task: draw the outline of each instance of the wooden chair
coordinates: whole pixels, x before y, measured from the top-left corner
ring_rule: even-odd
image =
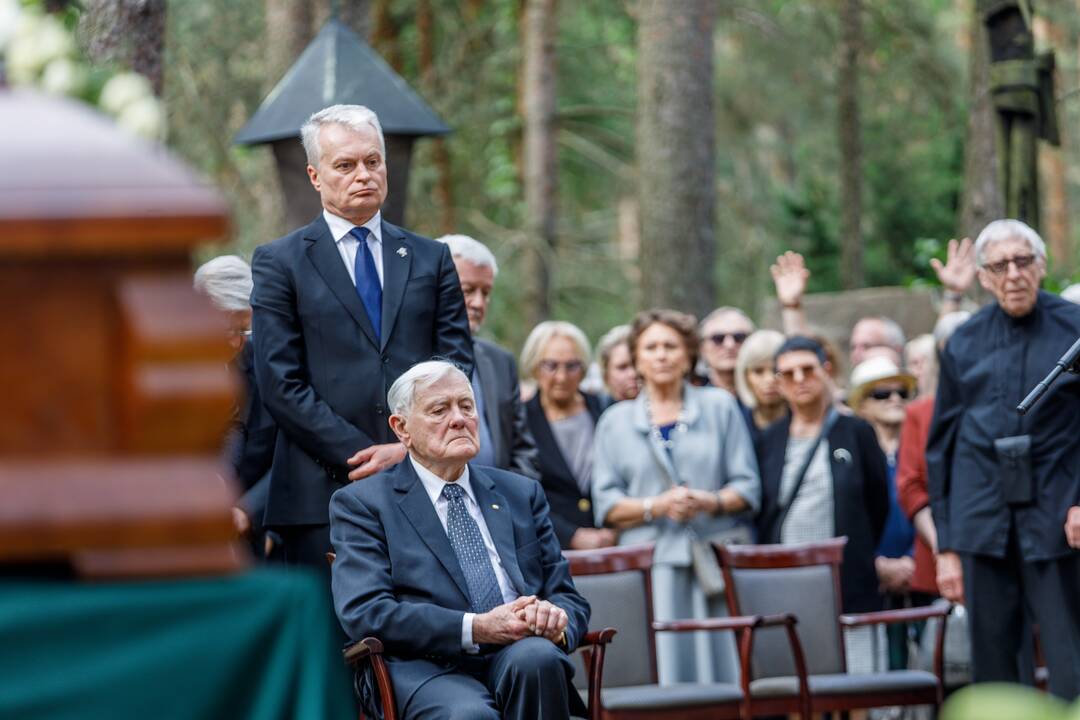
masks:
[[[794,633],[793,616],[763,617],[733,617],[661,622],[653,621],[651,573],[653,544],[584,551],[566,551],[575,585],[591,604],[593,625],[616,627],[619,633],[618,653],[605,655],[602,644],[597,653],[581,658],[588,669],[589,686],[578,688],[587,693],[591,720],[661,720],[665,718],[688,720],[750,717],[743,690],[735,683],[659,685],[658,680],[655,636],[657,632],[715,631],[730,630],[739,634],[743,674],[748,672],[750,637],[755,628],[787,626]]]
[[[749,672],[743,677],[753,715],[768,715],[836,711],[845,715],[851,709],[904,705],[940,705],[943,697],[943,656],[945,619],[952,606],[924,607],[855,614],[841,614],[840,568],[846,537],[821,542],[795,545],[717,546],[725,577],[727,600],[731,614],[750,613],[762,614],[793,613],[799,620],[796,632],[789,633],[786,639],[774,630],[763,630],[754,637]],[[844,628],[923,620],[932,617],[941,617],[935,648],[934,673],[912,670],[847,675],[843,636]],[[813,652],[809,656],[803,652],[804,646]]]
[[[363,671],[369,667],[374,681],[383,715],[383,720],[399,720],[391,678],[383,656],[384,650],[382,642],[374,637],[368,637],[343,648],[344,661],[354,670],[354,683],[360,682]],[[612,627],[597,631],[590,631],[583,638],[579,646],[578,652],[591,659],[587,680],[587,688],[597,690],[589,695],[589,720],[598,720],[599,716],[592,708],[591,697],[599,697],[599,689],[602,684],[602,676],[606,644],[610,643],[616,632]],[[336,557],[335,553],[329,551],[326,555],[328,562],[332,565]],[[359,714],[359,720],[367,720],[362,710]]]

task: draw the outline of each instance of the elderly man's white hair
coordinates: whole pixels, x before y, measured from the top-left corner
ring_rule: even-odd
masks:
[[[751,332],[757,330],[756,325],[750,317],[745,312],[738,308],[733,306],[722,306],[715,309],[707,315],[699,324],[699,332],[704,334],[704,329],[715,320],[720,317],[729,314],[734,314],[744,319],[749,325]]]
[[[387,402],[392,414],[407,417],[411,414],[417,389],[422,389],[449,375],[455,374],[459,376],[471,390],[471,385],[468,378],[458,367],[451,363],[439,360],[432,360],[419,363],[413,366],[399,377],[392,385],[388,393]]]
[[[201,266],[195,271],[193,285],[195,290],[209,298],[214,306],[223,311],[234,312],[250,310],[250,298],[253,286],[252,272],[249,264],[237,255],[225,255],[214,258]]]
[[[371,128],[375,130],[379,140],[380,148],[385,161],[385,142],[381,125],[376,114],[366,106],[339,104],[322,109],[313,114],[304,124],[301,129],[301,139],[309,165],[318,169],[321,156],[321,148],[319,142],[319,132],[322,127],[331,124],[339,124],[358,132]]]
[[[487,246],[471,237],[460,234],[449,234],[435,239],[448,245],[453,257],[473,264],[479,267],[486,267],[491,268],[493,275],[497,276],[498,270],[496,258]]]
[[[887,338],[888,346],[902,353],[903,349],[906,344],[907,340],[906,336],[900,324],[888,316],[880,315],[861,317],[855,324],[857,325],[865,321],[875,321],[881,323],[885,331]]]
[[[1073,283],[1061,291],[1060,296],[1064,299],[1077,304],[1080,304],[1080,283]]]
[[[1045,243],[1038,233],[1028,225],[1020,220],[1010,219],[1000,219],[991,222],[981,231],[976,240],[975,244],[976,264],[981,268],[984,264],[985,251],[989,245],[1014,238],[1018,238],[1026,241],[1033,253],[1044,260],[1047,256]]]

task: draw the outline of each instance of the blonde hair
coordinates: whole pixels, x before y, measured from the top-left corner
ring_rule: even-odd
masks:
[[[785,337],[782,333],[772,330],[765,329],[756,331],[746,338],[740,349],[737,357],[735,369],[735,382],[737,394],[741,402],[748,408],[753,409],[757,407],[757,401],[745,377],[751,367],[765,361],[772,367],[776,353],[784,343]]]
[[[590,361],[590,344],[584,332],[574,324],[563,321],[545,321],[540,323],[531,331],[524,344],[520,357],[520,372],[523,377],[534,377],[544,349],[553,338],[558,336],[565,337],[573,343],[579,354],[581,362],[587,366]]]

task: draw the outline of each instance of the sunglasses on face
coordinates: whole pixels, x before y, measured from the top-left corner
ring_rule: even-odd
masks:
[[[733,333],[716,333],[708,336],[709,341],[715,345],[719,346],[724,344],[727,338],[731,338],[735,344],[740,344],[745,341],[749,334],[745,332],[735,332]]]
[[[891,396],[895,394],[902,400],[907,400],[910,394],[907,388],[878,388],[870,391],[867,396],[875,400],[882,401],[888,400]]]
[[[776,376],[786,381],[794,381],[797,371],[801,372],[802,377],[809,377],[814,375],[820,366],[816,365],[805,365],[777,371]]]
[[[561,367],[568,375],[578,374],[584,370],[584,364],[578,360],[574,360],[562,362],[551,360],[541,360],[538,365],[539,370],[546,374],[553,375],[557,373]]]
[[[997,262],[984,264],[983,268],[995,275],[1000,275],[1007,272],[1010,264],[1014,264],[1018,270],[1023,270],[1029,267],[1036,261],[1037,257],[1035,254],[1028,254],[1004,259]]]

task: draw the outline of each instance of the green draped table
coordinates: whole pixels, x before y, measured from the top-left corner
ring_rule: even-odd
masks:
[[[341,659],[341,636],[331,613],[325,579],[303,570],[260,569],[233,576],[182,580],[103,583],[0,580],[0,718],[28,720],[60,718],[159,719],[344,720],[355,717],[349,674]]]

